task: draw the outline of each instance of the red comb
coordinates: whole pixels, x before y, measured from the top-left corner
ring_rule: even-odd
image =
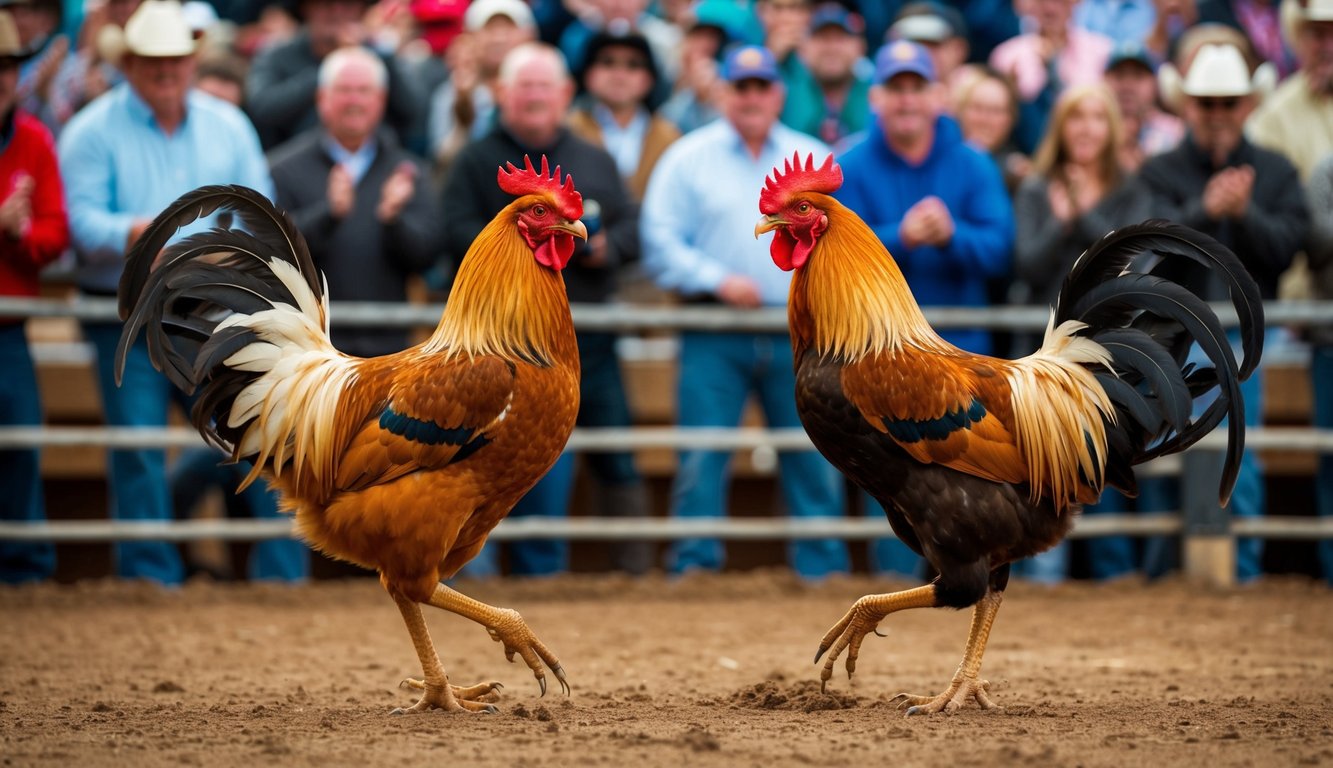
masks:
[[[773,174],[765,179],[765,186],[760,195],[760,212],[766,215],[776,213],[791,195],[809,191],[831,194],[841,187],[843,180],[841,168],[834,161],[831,153],[819,168],[814,167],[812,154],[808,154],[803,168],[798,153],[794,153],[793,158],[784,162],[784,170],[780,172],[775,168]]]
[[[562,185],[560,178],[560,166],[556,166],[554,173],[550,172],[547,157],[542,155],[540,173],[535,169],[529,156],[524,155],[525,169],[519,169],[511,162],[506,164],[508,169],[501,167],[497,173],[497,180],[501,189],[514,196],[538,193],[545,193],[554,198],[556,208],[560,215],[569,221],[580,218],[583,212],[582,197],[574,186],[572,175],[566,175]]]

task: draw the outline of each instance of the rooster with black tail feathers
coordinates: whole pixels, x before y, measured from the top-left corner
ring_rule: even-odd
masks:
[[[123,329],[116,371],[139,332],[146,333],[151,360],[178,388],[199,394],[191,418],[205,439],[255,466],[246,483],[264,473],[278,490],[302,537],[324,553],[379,571],[381,583],[399,606],[424,670],[424,679],[403,681],[423,694],[407,711],[495,712],[483,697],[501,686],[495,681],[466,687],[451,685],[427,631],[420,604],[442,608],[482,624],[512,660],[518,653],[546,691],[546,668],[568,693],[564,669],[516,611],[485,605],[441,584],[476,554],[494,527],[557,460],[573,428],[579,400],[579,356],[561,271],[574,251],[574,237],[586,238],[581,197],[558,167],[551,173],[544,157],[541,168],[500,168],[497,183],[516,198],[476,238],[463,261],[440,324],[428,341],[399,353],[365,360],[342,354],[330,344],[326,288],[293,221],[255,191],[237,186],[200,188],[180,198],[157,218],[130,252],[119,291]],[[230,213],[241,227],[212,229],[169,244],[177,231],[217,212]]]
[[[1232,251],[1194,230],[1156,220],[1109,233],[1083,254],[1066,277],[1040,349],[1023,359],[1008,360],[970,354],[943,341],[929,326],[891,255],[865,222],[830,196],[842,184],[842,173],[831,156],[820,166],[798,156],[773,173],[761,194],[756,236],[772,231],[771,257],[780,268],[795,271],[789,299],[789,322],[795,360],[797,409],[814,444],[833,464],[880,502],[896,534],[940,573],[932,583],[905,591],[861,597],[821,640],[815,662],[827,654],[820,678],[827,683],[841,654],[850,677],[864,639],[889,614],[914,607],[974,607],[963,663],[941,695],[899,694],[894,700],[911,715],[952,711],[973,700],[984,709],[993,707],[980,662],[1014,562],[1053,547],[1067,534],[1081,505],[1096,501],[1106,484],[1135,495],[1134,465],[1190,447],[1226,419],[1229,432],[1218,499],[1225,505],[1236,479],[1244,440],[1244,405],[1238,385],[1255,371],[1262,349],[1263,311],[1258,286]],[[1239,318],[1243,360],[1238,363],[1219,318],[1199,296],[1152,270],[1132,271],[1130,266],[1149,251],[1166,264],[1187,258],[1208,267],[1226,283]],[[1185,362],[1195,344],[1210,362],[1197,367]],[[1215,398],[1199,417],[1191,418],[1194,399]]]

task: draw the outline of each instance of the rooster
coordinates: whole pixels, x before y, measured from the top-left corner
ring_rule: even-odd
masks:
[[[820,678],[826,685],[842,652],[850,678],[863,640],[890,613],[915,607],[974,607],[964,659],[946,690],[937,696],[899,694],[893,701],[910,714],[950,712],[974,700],[984,710],[994,706],[979,675],[984,649],[1014,561],[1045,551],[1066,536],[1081,505],[1095,501],[1106,483],[1135,495],[1134,464],[1187,448],[1228,417],[1229,438],[1219,495],[1225,505],[1236,477],[1243,443],[1243,402],[1237,385],[1254,371],[1261,351],[1263,318],[1259,290],[1234,253],[1195,231],[1157,220],[1109,233],[1082,255],[1066,278],[1039,351],[1014,361],[966,353],[942,340],[929,326],[892,257],[864,221],[830,196],[842,184],[842,172],[831,156],[819,167],[797,156],[765,181],[755,235],[774,232],[770,255],[780,268],[795,272],[789,295],[789,323],[797,375],[796,396],[802,423],[820,452],[881,503],[896,535],[935,566],[939,577],[925,587],[861,597],[821,640],[815,662],[828,653]],[[1186,258],[1207,266],[1228,285],[1239,319],[1244,362],[1239,366],[1220,322],[1207,304],[1184,288],[1151,272],[1129,271],[1130,263],[1149,250],[1166,263]],[[1212,364],[1195,368],[1184,361],[1196,343]],[[1192,400],[1201,396],[1216,396],[1200,417],[1191,419]]]
[[[426,628],[420,604],[430,604],[478,622],[502,645],[510,662],[519,654],[546,692],[545,664],[568,694],[563,667],[516,611],[484,605],[442,584],[480,550],[489,533],[558,458],[574,426],[579,394],[577,345],[561,272],[585,232],[581,197],[569,177],[550,172],[545,157],[539,173],[525,157],[525,168],[500,168],[498,184],[516,198],[481,232],[467,252],[439,325],[428,341],[399,353],[368,359],[345,356],[330,344],[327,298],[306,246],[291,219],[254,191],[238,186],[209,186],[187,193],[159,216],[130,252],[118,295],[124,328],[117,361],[118,376],[128,347],[143,329],[153,363],[178,387],[197,396],[192,422],[208,441],[254,466],[244,484],[268,473],[303,539],[322,552],[378,571],[381,583],[399,607],[422,665],[425,678],[402,681],[423,694],[407,711],[496,711],[480,698],[501,686],[497,681],[466,687],[451,686]],[[231,214],[244,228],[212,229],[167,246],[180,229],[216,212]]]

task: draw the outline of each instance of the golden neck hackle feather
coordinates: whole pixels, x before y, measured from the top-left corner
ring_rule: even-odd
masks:
[[[801,197],[829,216],[829,225],[815,244],[816,253],[794,274],[789,304],[792,332],[822,355],[847,363],[887,352],[897,352],[907,346],[941,353],[953,349],[931,329],[908,287],[901,271],[871,229],[832,197],[814,192],[801,193]]]
[[[562,275],[539,264],[515,224],[519,211],[538,202],[552,203],[537,195],[527,195],[511,203],[478,236],[462,262],[438,329],[423,347],[424,352],[471,356],[495,355],[542,365],[567,358],[573,345],[573,331]]]

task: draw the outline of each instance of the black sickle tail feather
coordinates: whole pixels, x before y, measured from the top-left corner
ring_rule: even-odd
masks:
[[[1108,426],[1107,482],[1131,494],[1137,492],[1132,466],[1189,447],[1229,417],[1228,442],[1219,497],[1225,505],[1235,482],[1244,445],[1244,403],[1238,386],[1256,370],[1262,350],[1264,318],[1259,287],[1233,252],[1213,239],[1187,227],[1156,220],[1108,233],[1079,258],[1064,282],[1055,311],[1055,324],[1072,319],[1090,326],[1082,334],[1102,344],[1111,355],[1116,375],[1103,371],[1096,374],[1117,412],[1118,424]],[[1238,364],[1221,322],[1205,300],[1176,283],[1161,277],[1156,265],[1146,273],[1128,271],[1132,262],[1151,251],[1164,263],[1186,258],[1205,266],[1223,279],[1238,317],[1243,360]],[[1193,399],[1214,391],[1217,397],[1199,418],[1190,419]],[[1196,368],[1185,360],[1196,343],[1212,364]]]
[[[125,323],[117,350],[115,372],[119,383],[127,353],[141,329],[146,335],[151,361],[177,386],[189,394],[200,390],[191,418],[208,441],[229,450],[238,443],[245,428],[225,426],[236,395],[260,373],[229,369],[224,361],[259,338],[253,329],[233,326],[218,332],[217,325],[230,316],[272,310],[278,303],[298,307],[298,300],[270,266],[278,259],[294,265],[318,302],[323,296],[322,279],[297,228],[290,217],[257,192],[244,186],[206,186],[185,194],[163,211],[130,250],[119,288],[119,312]],[[231,213],[238,228],[212,228],[167,245],[179,230],[218,212]]]

